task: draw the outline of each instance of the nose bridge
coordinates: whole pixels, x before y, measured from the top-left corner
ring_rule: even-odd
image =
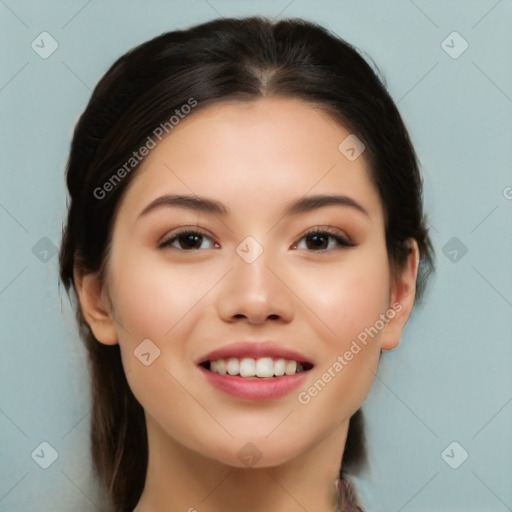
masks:
[[[273,257],[271,249],[267,247],[265,248],[254,236],[246,236],[235,249],[236,255],[234,259],[234,274],[233,278],[240,280],[240,284],[244,284],[248,292],[270,296],[273,292],[276,284],[271,282],[275,279],[268,268],[271,264]]]
[[[293,315],[293,304],[291,295],[287,288],[276,275],[276,256],[271,249],[266,249],[254,236],[248,236],[237,245],[232,261],[234,266],[227,276],[226,286],[223,287],[218,303],[219,313],[226,321],[241,316],[245,317],[252,322],[259,323],[270,317],[289,321]]]
[[[240,242],[235,251],[237,254],[246,264],[251,265],[259,260],[260,260],[259,264],[261,265],[262,261],[267,259],[269,250],[265,251],[262,244],[252,236],[248,236]],[[263,253],[267,253],[263,258],[262,257]]]

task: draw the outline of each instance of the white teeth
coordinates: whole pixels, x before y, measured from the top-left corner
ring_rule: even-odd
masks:
[[[217,370],[216,368],[217,373],[222,374],[220,375],[225,375],[227,374],[227,370],[225,361],[223,360],[218,360],[217,362],[216,360],[217,366]]]
[[[274,362],[274,374],[277,376],[284,376],[285,372],[286,363],[284,359],[281,358]]]
[[[267,357],[256,360],[256,374],[258,377],[265,378],[274,377],[274,366],[272,358]]]
[[[256,359],[252,358],[244,358],[240,359],[232,357],[226,360],[221,359],[210,362],[210,371],[223,375],[239,376],[245,378],[255,378],[253,377],[265,378],[280,377],[286,375],[292,375],[304,371],[303,365],[293,360],[287,360],[280,358],[275,360],[271,357],[265,357]]]
[[[285,369],[285,373],[288,375],[292,375],[296,373],[297,366],[297,362],[295,361],[288,361],[286,364]]]
[[[240,366],[239,373],[241,377],[255,377],[256,375],[256,363],[254,359],[248,358],[243,358],[240,362]]]
[[[239,360],[236,358],[230,358],[227,363],[227,373],[230,375],[234,376],[239,374]]]

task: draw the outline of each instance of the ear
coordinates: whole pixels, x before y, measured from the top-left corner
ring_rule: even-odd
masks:
[[[86,322],[90,327],[96,339],[100,342],[107,345],[114,345],[118,343],[118,338],[115,321],[111,315],[108,308],[104,303],[105,301],[102,295],[102,288],[97,274],[93,273],[82,274],[75,267],[74,272],[74,281],[77,294],[81,307],[82,313]]]
[[[412,311],[416,294],[416,283],[419,261],[419,252],[418,245],[415,239],[410,238],[409,241],[410,250],[407,261],[400,274],[392,282],[390,293],[390,310],[395,311],[395,315],[392,319],[388,314],[389,320],[381,331],[380,344],[382,350],[391,350],[395,348],[399,345],[401,338],[403,329],[407,322]]]

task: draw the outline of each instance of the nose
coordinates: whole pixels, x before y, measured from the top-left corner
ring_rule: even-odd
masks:
[[[262,254],[255,260],[251,262],[245,260],[237,254],[233,259],[233,268],[222,282],[222,287],[218,296],[217,305],[218,314],[225,321],[230,323],[244,321],[251,324],[258,325],[263,324],[270,320],[281,323],[288,323],[293,319],[294,311],[294,294],[287,285],[288,281],[283,265],[279,266],[275,260],[271,262],[265,249]]]

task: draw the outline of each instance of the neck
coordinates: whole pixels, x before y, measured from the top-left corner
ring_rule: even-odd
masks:
[[[171,439],[151,417],[147,416],[148,446],[148,465],[144,490],[134,512],[184,512],[215,512],[242,509],[244,504],[250,504],[251,512],[266,512],[270,510],[282,512],[303,512],[308,509],[320,512],[334,512],[338,504],[334,483],[338,476],[348,429],[348,421],[338,426],[314,446],[281,464],[267,467],[234,467],[205,456]]]

